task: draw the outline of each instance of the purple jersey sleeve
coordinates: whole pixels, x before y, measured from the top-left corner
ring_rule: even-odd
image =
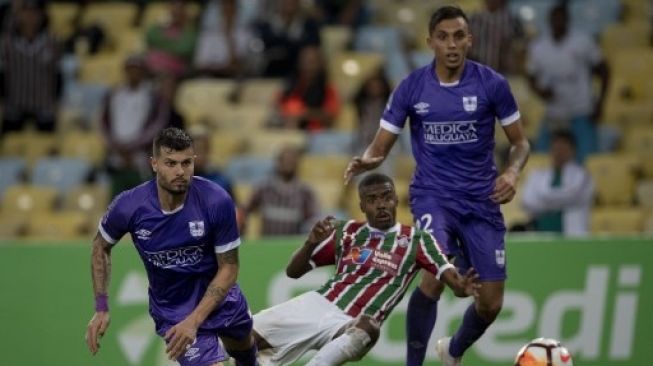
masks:
[[[409,99],[408,93],[409,89],[408,82],[409,79],[404,79],[397,87],[390,96],[388,101],[380,123],[382,128],[396,134],[400,134],[405,124],[409,109],[408,101]]]
[[[213,224],[215,228],[215,239],[214,244],[216,253],[223,253],[240,246],[240,239],[236,215],[236,208],[233,202],[230,198],[225,196],[225,197],[217,202],[211,207],[213,220]]]
[[[499,76],[492,82],[490,97],[492,100],[494,112],[496,116],[499,120],[502,126],[510,125],[520,119],[520,113],[518,109],[517,104],[506,79],[500,76]]]
[[[125,191],[115,197],[109,206],[99,225],[98,229],[102,237],[109,243],[113,245],[121,239],[129,230],[129,225],[131,217],[131,211],[129,207],[129,191]]]

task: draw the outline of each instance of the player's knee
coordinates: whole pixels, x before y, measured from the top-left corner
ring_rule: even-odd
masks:
[[[479,316],[485,320],[489,322],[493,322],[496,318],[500,312],[502,308],[502,302],[500,298],[499,300],[483,301],[479,301],[476,305],[476,310]]]
[[[347,329],[345,333],[349,341],[342,348],[343,353],[344,353],[349,361],[358,361],[366,354],[379,337],[379,332],[378,328],[364,326],[359,328],[358,324]]]
[[[379,322],[368,316],[365,315],[358,317],[352,328],[354,327],[362,330],[367,333],[370,339],[370,344],[374,344],[378,340],[380,333],[380,326]]]
[[[419,287],[423,294],[428,297],[432,299],[439,299],[441,294],[444,289],[444,284],[436,279],[432,274],[428,273],[423,273]]]

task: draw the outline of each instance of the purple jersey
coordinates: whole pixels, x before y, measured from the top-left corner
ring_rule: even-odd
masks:
[[[489,201],[497,174],[493,158],[495,118],[505,126],[517,121],[521,116],[506,79],[488,67],[472,61],[466,61],[460,81],[448,84],[439,82],[432,63],[413,72],[399,84],[391,96],[381,121],[381,127],[398,135],[404,126],[407,117],[409,117],[413,154],[417,164],[411,184],[411,193],[422,193],[442,198],[464,199],[474,201]]]
[[[202,298],[209,283],[217,273],[217,264],[216,253],[222,253],[240,246],[240,241],[234,203],[227,193],[218,185],[203,178],[193,177],[192,182],[189,186],[186,199],[182,206],[170,212],[166,212],[161,209],[158,198],[156,180],[151,180],[116,197],[109,207],[99,226],[99,230],[103,238],[113,245],[126,233],[130,233],[133,242],[145,266],[149,281],[150,313],[157,324],[157,328],[166,324],[176,324],[192,312]],[[212,328],[214,323],[218,322],[220,306],[205,321],[200,328]],[[227,297],[240,295],[238,286],[234,286]]]

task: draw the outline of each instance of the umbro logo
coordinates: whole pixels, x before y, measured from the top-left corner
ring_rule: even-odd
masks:
[[[424,102],[420,102],[412,106],[415,108],[415,112],[418,114],[425,114],[429,112],[429,110],[430,104]]]
[[[136,234],[136,235],[138,239],[143,240],[149,240],[152,233],[151,232],[151,231],[144,229],[140,229],[134,233]]]

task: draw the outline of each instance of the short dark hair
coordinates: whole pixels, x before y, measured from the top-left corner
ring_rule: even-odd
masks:
[[[551,137],[551,141],[557,140],[561,140],[565,141],[573,147],[575,148],[576,146],[576,140],[574,136],[569,130],[561,129],[562,130],[557,130],[552,133]]]
[[[164,147],[176,151],[183,151],[193,146],[193,141],[189,134],[179,128],[169,127],[161,130],[153,140],[153,155],[158,156],[161,148]]]
[[[454,19],[461,17],[464,19],[467,24],[469,24],[468,18],[462,9],[456,6],[444,6],[437,9],[432,15],[429,22],[429,35],[431,35],[437,25],[441,22],[445,20]]]
[[[394,188],[394,183],[391,177],[384,174],[378,173],[370,173],[363,178],[358,185],[359,195],[363,188],[373,185],[388,183]]]

